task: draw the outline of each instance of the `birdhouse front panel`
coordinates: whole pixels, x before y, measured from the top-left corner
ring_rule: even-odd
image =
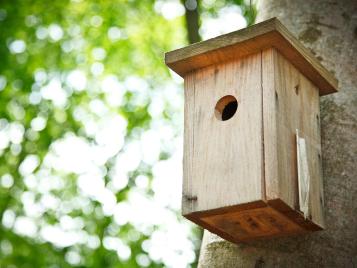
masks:
[[[183,211],[184,215],[199,211],[204,211],[239,204],[243,204],[264,199],[262,164],[262,125],[261,53],[248,57],[200,69],[186,76],[185,81],[185,117],[184,140],[184,164]]]
[[[232,242],[240,242],[269,237],[297,234],[324,229],[323,210],[323,195],[320,134],[319,96],[337,92],[337,82],[301,44],[275,18],[245,29],[196,44],[166,54],[166,64],[185,79],[184,177],[183,182],[182,214],[190,220]]]

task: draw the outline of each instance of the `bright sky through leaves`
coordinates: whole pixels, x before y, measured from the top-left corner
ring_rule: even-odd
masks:
[[[64,1],[3,1],[0,5],[0,59],[0,164],[0,267],[184,267],[195,264],[199,242],[199,230],[180,216],[182,170],[183,95],[182,79],[167,69],[163,62],[163,52],[187,45],[184,22],[184,7],[180,1]],[[246,23],[239,6],[234,6],[227,1],[203,1],[201,35],[206,38],[244,27]],[[232,23],[226,23],[227,17]]]

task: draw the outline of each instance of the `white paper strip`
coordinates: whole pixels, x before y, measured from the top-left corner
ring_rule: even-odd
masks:
[[[310,181],[310,177],[308,165],[307,156],[306,144],[305,139],[300,137],[298,129],[296,129],[297,154],[298,174],[299,199],[299,201],[300,211],[304,214],[305,220],[309,215],[309,195]]]

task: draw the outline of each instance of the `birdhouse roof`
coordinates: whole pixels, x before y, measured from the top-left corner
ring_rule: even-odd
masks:
[[[326,95],[338,91],[338,83],[335,77],[325,69],[313,55],[286,29],[276,17],[271,19],[240,30],[223,35],[166,53],[165,60],[166,65],[182,77],[191,71],[211,65],[239,58],[273,47],[279,51],[286,58],[303,74],[313,82],[320,89],[320,95]]]

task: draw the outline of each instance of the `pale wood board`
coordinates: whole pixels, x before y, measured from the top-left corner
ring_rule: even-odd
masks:
[[[234,205],[247,203],[264,199],[264,195],[262,171],[263,167],[262,124],[262,107],[261,102],[262,98],[261,77],[261,53],[244,58],[200,69],[185,76],[185,122],[184,145],[184,165],[183,210],[184,215],[195,212],[209,210]],[[220,121],[215,116],[214,109],[218,100],[225,95],[234,95],[238,101],[238,110],[232,118],[226,121]]]
[[[324,226],[322,207],[323,203],[322,190],[322,176],[320,168],[320,163],[318,155],[321,155],[320,135],[319,126],[319,98],[318,89],[303,75],[282,55],[276,49],[267,49],[262,52],[263,88],[264,153],[265,163],[265,174],[266,194],[268,200],[280,199],[293,209],[299,209],[297,166],[296,137],[296,129],[298,129],[302,137],[306,140],[307,148],[307,154],[311,179],[311,184],[309,204],[311,215],[311,219],[317,224],[322,227]],[[296,92],[295,86],[298,86],[298,95]]]
[[[184,100],[185,98],[184,107],[184,140],[183,163],[183,185],[182,208],[182,214],[186,214],[196,210],[197,203],[195,199],[197,198],[196,193],[193,194],[192,183],[195,178],[192,177],[193,171],[194,142],[195,118],[195,86],[194,75],[187,75],[184,81]]]
[[[278,19],[274,18],[241,30],[224,35],[169,52],[165,54],[165,62],[170,68],[183,77],[189,72],[211,65],[243,57],[248,55],[257,53],[267,48],[274,47],[290,61],[293,65],[319,88],[320,95],[324,95],[336,92],[338,89],[338,85],[337,81],[332,74],[328,72],[312,54],[282,25]]]
[[[272,49],[267,49],[262,52],[262,93],[263,119],[264,165],[264,176],[266,195],[266,199],[270,200],[279,198],[278,171],[278,139],[276,131],[277,129],[277,125],[278,111],[276,107],[277,103],[275,87],[275,75],[276,70],[275,61],[275,51]]]

